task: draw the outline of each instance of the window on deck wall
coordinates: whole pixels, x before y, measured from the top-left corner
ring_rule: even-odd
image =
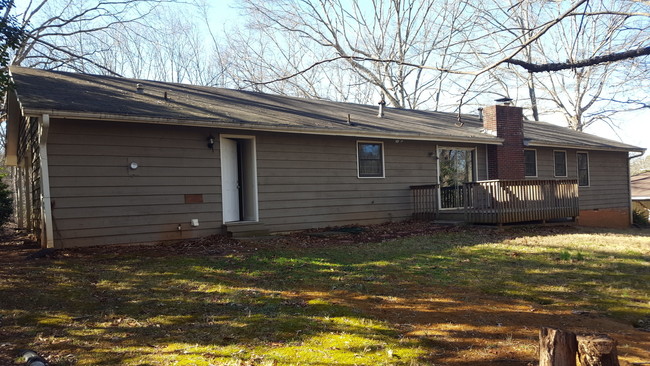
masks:
[[[537,167],[536,154],[536,150],[524,150],[524,160],[525,176],[528,177],[536,177],[537,175]]]
[[[567,175],[567,171],[566,152],[564,151],[554,151],[554,173],[555,177],[566,177]]]
[[[384,178],[383,148],[383,143],[379,142],[357,142],[358,164],[358,176],[361,178]]]
[[[577,153],[576,156],[577,156],[578,184],[580,186],[590,186],[589,171],[589,160],[588,153],[584,153]]]

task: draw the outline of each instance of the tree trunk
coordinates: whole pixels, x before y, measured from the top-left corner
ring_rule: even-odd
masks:
[[[582,366],[619,366],[616,346],[618,342],[606,335],[583,335],[577,337],[578,347],[578,356]]]
[[[540,349],[539,366],[576,366],[576,359],[577,345],[576,336],[574,333],[550,328],[542,327],[540,330]]]
[[[534,81],[533,77],[534,77],[532,73],[531,74],[530,72],[528,81],[529,95],[531,102],[531,107],[534,121],[539,121],[539,113],[538,109],[536,93]]]

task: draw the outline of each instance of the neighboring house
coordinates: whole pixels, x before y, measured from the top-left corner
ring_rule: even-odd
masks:
[[[648,218],[650,215],[650,170],[631,177],[631,192],[632,206],[634,210],[638,210],[645,213]]]
[[[498,105],[485,108],[484,117],[464,115],[460,124],[455,114],[386,108],[379,117],[378,106],[356,105],[215,88],[12,67],[10,72],[16,88],[8,93],[6,163],[17,167],[16,195],[18,224],[39,234],[45,247],[69,247],[110,244],[155,242],[245,231],[279,232],[347,224],[364,224],[407,219],[415,215],[434,218],[457,217],[473,222],[503,223],[579,216],[579,224],[623,227],[631,225],[628,154],[643,149],[546,123],[522,121],[522,108]]]

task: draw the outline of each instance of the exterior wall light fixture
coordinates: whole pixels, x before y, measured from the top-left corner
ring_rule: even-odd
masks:
[[[208,148],[209,148],[213,151],[214,151],[215,137],[211,134],[210,134],[207,139],[208,142],[207,143]]]

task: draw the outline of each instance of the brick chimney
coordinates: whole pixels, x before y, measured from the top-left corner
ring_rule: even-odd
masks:
[[[503,139],[503,145],[499,146],[490,145],[488,148],[488,179],[524,179],[525,175],[524,170],[523,120],[522,108],[518,107],[503,105],[494,105],[484,108],[483,114],[483,125],[486,130],[496,134],[496,136]]]

